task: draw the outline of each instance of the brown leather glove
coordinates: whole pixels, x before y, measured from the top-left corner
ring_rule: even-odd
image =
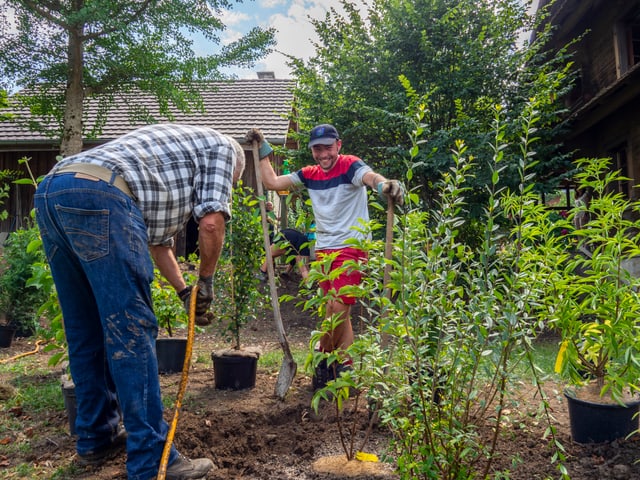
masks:
[[[259,128],[251,128],[247,133],[245,137],[247,143],[252,144],[253,141],[255,141],[260,145],[264,140],[264,136]]]
[[[247,143],[252,144],[255,140],[259,146],[259,159],[261,160],[269,157],[273,150],[272,146],[264,139],[264,136],[260,130],[256,128],[252,128],[246,133],[245,139]]]
[[[204,277],[200,276],[197,284],[199,288],[198,289],[196,303],[196,315],[197,317],[205,315],[209,309],[214,297],[213,284],[213,276]]]

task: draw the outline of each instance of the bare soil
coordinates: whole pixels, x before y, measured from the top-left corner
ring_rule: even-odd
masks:
[[[281,401],[273,394],[279,366],[271,370],[259,369],[255,388],[242,391],[215,390],[210,354],[213,350],[227,346],[211,326],[206,328],[196,339],[187,390],[180,413],[174,442],[180,451],[190,457],[206,456],[214,460],[217,468],[208,475],[209,480],[252,480],[265,479],[290,480],[351,478],[360,479],[399,478],[392,471],[394,464],[363,465],[359,462],[346,462],[340,445],[336,415],[331,404],[324,404],[316,415],[310,407],[312,395],[311,380],[300,368],[285,399]],[[0,405],[0,416],[18,417],[21,428],[0,433],[0,446],[16,442],[31,443],[31,449],[21,449],[17,456],[10,457],[0,448],[0,478],[21,478],[2,474],[9,467],[27,461],[44,473],[36,478],[49,478],[57,468],[76,463],[74,438],[68,434],[68,420],[60,399],[60,410],[36,414],[22,409],[7,409]],[[606,444],[582,445],[572,442],[566,404],[560,386],[549,383],[546,387],[558,437],[566,449],[567,465],[571,478],[581,480],[640,479],[640,445],[638,436]],[[543,436],[546,425],[535,414],[539,401],[532,387],[522,384],[520,406],[509,411],[508,422],[499,440],[497,470],[509,470],[510,478],[524,480],[559,478],[559,473],[550,461],[553,454]],[[316,320],[291,302],[281,303],[281,312],[289,341],[295,348],[306,348],[311,330],[315,328]],[[261,348],[263,353],[280,349],[271,313],[267,312],[263,318],[248,325],[244,332],[244,345]],[[68,479],[119,480],[126,479],[125,458],[124,454],[99,468],[76,467]],[[356,423],[356,445],[364,437],[368,424],[368,413],[364,407],[351,404],[345,409],[345,421]],[[384,458],[391,435],[384,427],[374,427],[364,450]],[[0,350],[0,360],[34,349],[34,339],[16,339],[11,347]],[[163,396],[175,400],[180,382],[180,373],[161,376]],[[297,279],[281,278],[280,293],[296,293]],[[50,354],[40,351],[32,357],[45,366]],[[3,374],[0,378],[0,385],[10,385],[15,379]],[[164,413],[170,423],[174,412],[173,405]],[[50,376],[57,377],[60,371],[52,371]]]

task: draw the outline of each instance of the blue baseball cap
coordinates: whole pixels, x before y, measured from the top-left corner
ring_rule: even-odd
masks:
[[[313,128],[310,133],[310,140],[308,146],[310,148],[314,146],[319,144],[326,145],[330,145],[339,139],[338,131],[332,125],[328,124],[321,124]]]

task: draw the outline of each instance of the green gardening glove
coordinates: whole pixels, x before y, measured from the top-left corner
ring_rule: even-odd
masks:
[[[387,181],[377,183],[377,191],[381,199],[386,202],[389,198],[397,205],[403,205],[404,201],[404,190],[400,182],[396,180],[385,180]]]

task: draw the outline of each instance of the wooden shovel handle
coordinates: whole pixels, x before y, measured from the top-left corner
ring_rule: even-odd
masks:
[[[385,250],[384,257],[386,261],[384,271],[384,286],[387,299],[391,299],[390,277],[391,271],[391,264],[393,248],[393,238],[394,216],[394,201],[389,197],[387,207],[386,231],[385,240]]]
[[[266,255],[269,286],[270,286],[271,300],[278,337],[286,358],[290,359],[292,356],[282,321],[279,305],[279,301],[277,289],[275,281],[275,275],[273,263],[273,258],[271,254],[268,224],[264,196],[264,192],[261,175],[258,142],[254,140],[252,143],[252,148],[257,186],[261,215],[263,234],[264,247]]]

